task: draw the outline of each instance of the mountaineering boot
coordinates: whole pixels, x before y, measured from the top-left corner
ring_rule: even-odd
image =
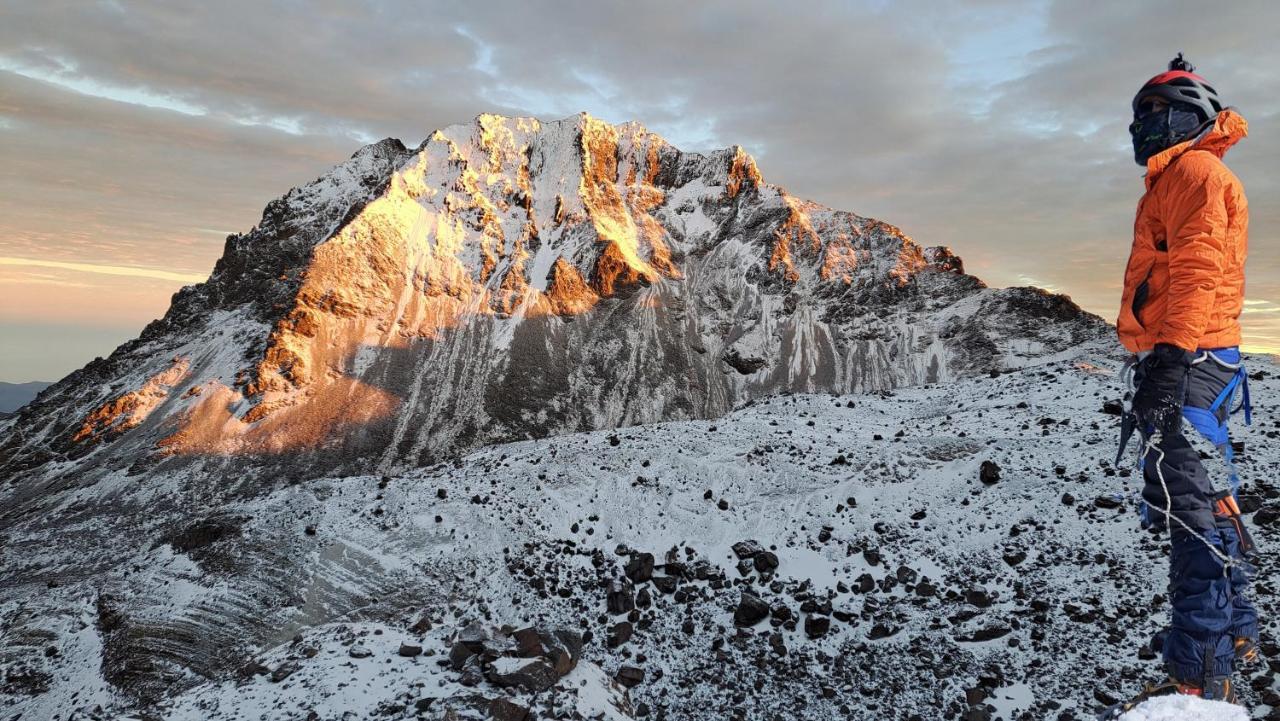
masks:
[[[1230,677],[1216,677],[1207,680],[1203,685],[1195,685],[1187,683],[1178,683],[1178,693],[1199,696],[1207,700],[1214,700],[1234,704],[1239,701]]]
[[[1235,638],[1234,647],[1234,653],[1237,663],[1245,665],[1250,665],[1259,660],[1260,655],[1256,639],[1245,637]]]
[[[1110,721],[1116,719],[1150,699],[1161,696],[1180,694],[1196,696],[1209,700],[1221,701],[1234,704],[1238,702],[1230,677],[1213,678],[1205,685],[1181,682],[1171,677],[1163,682],[1149,685],[1131,699],[1113,705],[1096,714],[1098,721]]]

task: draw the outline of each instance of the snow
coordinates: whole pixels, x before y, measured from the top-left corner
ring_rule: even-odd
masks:
[[[1096,704],[1074,680],[1104,667],[1156,678],[1158,663],[1134,664],[1134,649],[1164,621],[1160,613],[1134,617],[1127,609],[1150,598],[1165,561],[1157,541],[1138,531],[1132,513],[1095,509],[1089,499],[1136,489],[1135,476],[1107,475],[1115,434],[1101,403],[1116,394],[1113,360],[1089,356],[1000,375],[871,395],[794,395],[760,400],[719,419],[675,422],[525,441],[479,449],[458,461],[395,475],[316,478],[220,503],[217,514],[247,518],[236,540],[198,561],[122,524],[132,498],[146,499],[148,519],[175,513],[165,497],[179,492],[182,519],[193,515],[182,476],[162,476],[145,485],[123,475],[95,488],[123,504],[50,538],[45,524],[12,526],[5,543],[36,567],[73,569],[89,558],[102,568],[50,595],[43,583],[11,586],[0,615],[23,606],[33,619],[55,617],[70,594],[127,589],[129,617],[156,623],[213,623],[271,669],[296,655],[295,632],[321,651],[285,683],[307,683],[291,691],[265,680],[204,682],[174,700],[175,718],[245,718],[252,707],[287,717],[299,708],[371,710],[407,691],[444,694],[457,679],[424,657],[412,662],[395,656],[400,641],[419,640],[439,658],[447,632],[483,615],[490,624],[579,623],[580,603],[597,635],[586,656],[606,679],[628,660],[603,646],[603,594],[591,556],[599,551],[614,569],[619,546],[655,553],[660,564],[669,549],[689,549],[733,581],[741,579],[731,544],[749,538],[777,551],[779,582],[803,585],[853,617],[820,639],[807,639],[801,627],[780,632],[789,654],[809,660],[799,681],[770,669],[758,707],[786,709],[784,698],[805,697],[814,719],[838,718],[836,705],[812,694],[824,680],[913,684],[895,701],[902,709],[935,710],[961,697],[981,670],[995,663],[1003,675],[985,701],[1005,720],[1042,711],[1047,700],[1087,715]],[[650,679],[630,691],[633,702],[668,703],[667,717],[692,721],[726,701],[709,681],[689,688],[681,679],[702,677],[701,655],[673,648],[685,611],[657,593],[651,628],[638,629],[627,649],[646,656]],[[45,623],[65,652],[46,700],[104,700],[95,640],[81,630]],[[741,589],[732,584],[689,611],[699,624],[691,645],[705,649],[730,622]],[[1250,450],[1241,464],[1248,484],[1280,460],[1261,406],[1255,427],[1236,430]],[[532,592],[510,562],[526,558],[574,587],[568,601]],[[404,608],[433,609],[440,632],[408,640],[403,629],[418,613]],[[876,654],[872,668],[824,671],[814,654],[853,660]],[[937,596],[921,597],[904,583],[878,588],[905,570],[937,586]],[[988,611],[945,596],[982,588],[993,599]],[[877,586],[874,607],[865,595],[838,590],[867,574]],[[1003,478],[991,487],[976,482],[983,459],[999,463]],[[1019,621],[990,641],[966,640],[968,636],[1010,619]],[[1071,621],[1066,605],[1099,611],[1100,624]],[[1271,375],[1254,382],[1255,402],[1267,405],[1274,383]],[[953,656],[916,662],[913,640]],[[1123,614],[1120,642],[1110,640],[1103,620]],[[717,670],[751,684],[751,664]],[[868,644],[868,630],[879,621],[895,632]],[[346,655],[352,642],[374,651],[369,660]],[[1047,600],[1050,609],[1039,616],[1027,610],[1028,599]],[[80,491],[62,503],[83,509],[92,497]],[[951,668],[946,681],[932,680],[933,664]],[[1015,568],[1001,558],[1012,551],[1027,554]],[[81,535],[94,539],[89,552],[69,540]],[[38,716],[44,700],[17,706]],[[769,628],[745,636],[763,643]],[[1250,367],[1271,373],[1259,359]]]
[[[1182,695],[1171,695],[1155,698],[1147,701],[1120,717],[1119,721],[1248,721],[1250,715],[1242,706],[1220,702],[1203,700],[1197,697]]]

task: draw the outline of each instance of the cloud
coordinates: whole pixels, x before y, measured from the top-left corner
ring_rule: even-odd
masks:
[[[0,266],[22,266],[59,269],[87,273],[155,279],[191,283],[199,283],[207,279],[208,274],[181,273],[152,268],[55,261],[0,256]]]

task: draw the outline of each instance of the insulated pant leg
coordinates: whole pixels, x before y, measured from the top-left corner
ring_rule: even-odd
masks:
[[[1219,533],[1229,556],[1242,562],[1232,567],[1230,575],[1233,603],[1232,636],[1258,639],[1257,613],[1249,598],[1252,567],[1245,563],[1239,548],[1239,538],[1234,527],[1229,523],[1219,523]],[[1188,379],[1185,406],[1208,409],[1227,385],[1232,382],[1236,370],[1221,366],[1209,358],[1194,367]],[[1230,404],[1224,402],[1215,413],[1216,421],[1225,426],[1230,420]],[[1228,484],[1223,478],[1217,478],[1218,490],[1225,490]],[[1187,427],[1184,432],[1192,434],[1191,428]]]
[[[1143,460],[1144,486],[1142,495],[1148,506],[1149,516],[1153,522],[1168,525],[1174,530],[1183,530],[1188,527],[1202,533],[1215,527],[1212,508],[1213,487],[1197,451],[1193,448],[1183,433],[1179,432],[1163,438],[1158,448],[1147,452]],[[1171,514],[1177,520],[1167,523],[1163,516],[1163,510],[1171,507]],[[1183,432],[1196,432],[1188,427]]]
[[[1258,619],[1257,612],[1249,597],[1249,588],[1251,581],[1251,566],[1245,563],[1240,550],[1240,540],[1234,527],[1229,524],[1219,525],[1219,533],[1230,556],[1241,562],[1232,567],[1230,574],[1233,608],[1230,634],[1235,638],[1248,638],[1256,640],[1258,636]]]
[[[1163,648],[1164,661],[1170,674],[1179,680],[1199,684],[1206,675],[1221,677],[1231,675],[1234,664],[1234,640],[1232,624],[1235,610],[1232,583],[1219,560],[1200,538],[1184,531],[1174,530],[1170,560],[1170,583],[1171,623]],[[1204,533],[1204,538],[1222,550],[1223,545],[1217,529],[1213,528]]]
[[[1149,513],[1155,521],[1165,521],[1160,510],[1169,507],[1174,520],[1167,522],[1171,532],[1170,581],[1171,624],[1163,647],[1165,664],[1176,679],[1199,684],[1206,676],[1227,676],[1233,671],[1235,634],[1251,626],[1256,634],[1256,618],[1246,597],[1235,598],[1248,582],[1246,575],[1226,572],[1222,562],[1206,542],[1225,555],[1239,549],[1233,530],[1229,535],[1220,530],[1211,512],[1214,487],[1197,451],[1184,434],[1197,432],[1188,424],[1179,432],[1163,438],[1158,451],[1148,451],[1144,459],[1144,499],[1155,508]],[[1231,379],[1233,373],[1210,361],[1193,366],[1188,379],[1186,405],[1206,409]],[[1241,624],[1237,625],[1235,617],[1238,606],[1241,610]]]

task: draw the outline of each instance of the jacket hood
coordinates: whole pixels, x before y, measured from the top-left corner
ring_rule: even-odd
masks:
[[[1196,137],[1173,146],[1151,157],[1147,164],[1146,186],[1149,189],[1162,172],[1177,158],[1190,149],[1204,150],[1222,158],[1229,149],[1248,134],[1248,122],[1237,112],[1230,107],[1221,111],[1213,124],[1204,130]]]

